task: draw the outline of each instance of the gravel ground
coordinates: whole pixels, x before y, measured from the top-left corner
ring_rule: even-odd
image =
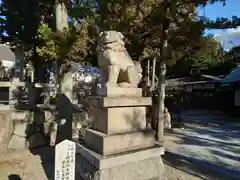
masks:
[[[196,113],[192,112],[187,112],[183,114],[186,125],[185,129],[175,129],[171,132],[167,132],[164,144],[166,148],[166,153],[163,158],[165,166],[165,172],[162,179],[165,180],[197,180],[204,179],[209,180],[222,179],[226,180],[235,179],[240,179],[240,142],[239,140],[240,136],[239,132],[240,128],[239,124],[228,124],[223,122],[215,121],[207,116],[199,116],[202,114],[207,112]],[[29,150],[19,151],[8,151],[0,156],[0,180],[52,180],[54,171],[54,150],[46,147],[29,152]]]
[[[53,166],[54,164],[51,157],[49,157],[48,164],[45,159],[45,170],[42,166],[41,159],[39,155],[33,155],[30,151],[26,150],[24,151],[15,151],[9,152],[1,156],[0,161],[0,179],[3,180],[53,180]],[[171,165],[165,164],[165,171],[164,175],[163,180],[198,180],[202,179],[196,176],[197,175],[192,175],[188,173],[173,167]],[[15,177],[12,175],[16,175]],[[46,169],[47,173],[45,172]]]
[[[41,164],[41,160],[39,156],[34,156],[30,151],[26,150],[22,151],[11,151],[1,155],[0,158],[0,179],[3,180],[47,180],[47,178]]]

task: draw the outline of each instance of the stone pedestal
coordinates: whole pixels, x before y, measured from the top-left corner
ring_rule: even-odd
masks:
[[[165,154],[164,153],[164,148],[156,145],[149,148],[142,149],[108,156],[103,156],[85,147],[85,145],[77,144],[76,147],[76,154],[77,152],[76,161],[80,163],[76,163],[76,171],[79,173],[75,175],[77,179],[80,177],[84,180],[154,180],[160,180],[162,174],[164,170],[161,155]]]
[[[88,102],[94,106],[93,128],[85,130],[85,140],[84,145],[77,144],[77,153],[89,163],[81,163],[80,172],[81,172],[80,176],[84,179],[105,180],[146,180],[160,177],[163,170],[163,166],[161,157],[164,153],[164,148],[155,144],[154,132],[147,128],[146,111],[146,107],[152,105],[151,98],[145,97],[141,97],[141,89],[137,88],[110,88],[98,90],[98,96],[89,98]]]
[[[109,136],[103,133],[93,130],[90,129],[85,131],[87,132],[85,133],[86,137],[85,141],[88,147],[89,147],[98,153],[105,156],[124,152],[153,146],[155,141],[153,132],[145,130],[145,131],[134,132],[125,134],[113,135],[109,135]]]
[[[142,95],[142,89],[140,88],[126,88],[120,87],[122,88],[118,87],[103,87],[98,89],[97,88],[97,93],[99,96],[108,97],[141,97]]]

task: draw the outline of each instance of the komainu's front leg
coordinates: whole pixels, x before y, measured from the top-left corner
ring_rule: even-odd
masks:
[[[108,80],[106,85],[109,86],[117,86],[117,82],[120,70],[120,67],[117,65],[112,65],[108,67]]]
[[[135,66],[130,66],[127,68],[127,72],[128,82],[129,82],[131,87],[136,88],[138,87],[139,81],[139,76],[137,70]]]

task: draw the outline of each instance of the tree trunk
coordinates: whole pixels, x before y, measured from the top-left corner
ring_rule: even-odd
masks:
[[[166,66],[166,54],[165,54],[167,46],[168,46],[167,35],[167,30],[169,26],[168,20],[167,18],[167,14],[169,10],[170,1],[168,0],[164,0],[163,4],[164,8],[164,9],[162,12],[162,21],[161,34],[160,51],[160,55],[158,60],[160,67],[158,86],[158,95],[157,114],[157,134],[156,132],[157,137],[156,137],[159,142],[162,143],[164,140],[164,119],[165,91],[165,86]]]
[[[156,63],[156,56],[153,60],[152,71],[152,80],[151,87],[151,91],[154,91],[155,87],[155,77]]]
[[[158,103],[157,110],[158,116],[157,121],[158,119],[157,128],[157,139],[159,142],[163,142],[164,138],[164,116],[165,98],[165,83],[166,69],[166,65],[164,61],[160,62],[160,68],[158,90]]]

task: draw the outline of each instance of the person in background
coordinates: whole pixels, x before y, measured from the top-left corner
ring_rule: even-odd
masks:
[[[138,86],[138,88],[142,88],[143,92],[143,96],[152,96],[149,94],[150,92],[149,93],[150,89],[150,85],[148,85],[147,81],[147,77],[146,77],[144,78],[140,81],[140,82]]]
[[[170,113],[169,113],[167,108],[165,106],[164,111],[164,128],[170,129],[171,127],[171,117]]]

